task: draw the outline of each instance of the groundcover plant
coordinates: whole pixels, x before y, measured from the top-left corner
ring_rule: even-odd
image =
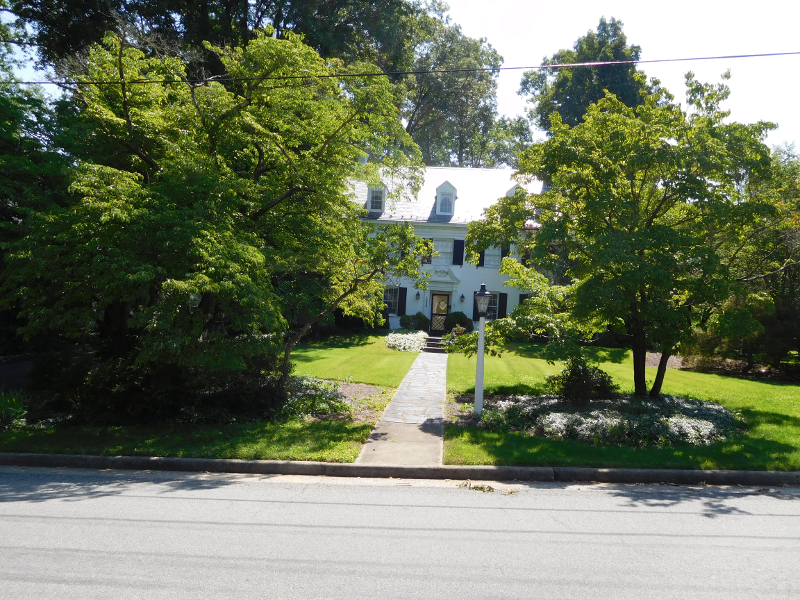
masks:
[[[702,446],[721,441],[738,432],[737,415],[715,403],[673,396],[662,396],[658,401],[631,395],[622,395],[617,398],[591,401],[579,404],[571,403],[558,396],[515,396],[494,402],[488,406],[481,421],[481,426],[490,429],[523,431],[529,434],[554,439],[571,439],[596,445],[613,445],[639,447],[655,446],[664,447],[681,443]]]

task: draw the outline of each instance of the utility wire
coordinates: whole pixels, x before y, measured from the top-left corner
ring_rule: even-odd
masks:
[[[306,79],[367,77],[387,77],[434,74],[491,72],[521,70],[538,70],[576,68],[663,63],[752,58],[761,58],[800,55],[799,52],[788,52],[730,55],[645,60],[589,62],[528,66],[510,67],[488,67],[378,72],[365,72],[355,73],[286,75],[267,77],[239,77],[223,76],[206,79],[145,79],[125,80],[124,84],[157,84],[186,82],[192,84],[202,84],[211,81],[248,81],[252,80],[271,81]],[[87,85],[119,85],[123,81],[104,81],[90,80],[88,81],[31,81],[13,82],[19,85],[59,85],[64,86]]]

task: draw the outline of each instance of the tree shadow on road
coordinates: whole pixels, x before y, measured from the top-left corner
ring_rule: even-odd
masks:
[[[219,473],[212,476],[199,473],[157,472],[130,472],[115,470],[94,470],[90,469],[70,470],[54,468],[38,468],[0,467],[0,504],[17,502],[76,501],[106,497],[120,496],[132,492],[137,485],[150,484],[157,487],[156,494],[163,495],[175,492],[193,492],[225,488],[241,480],[241,475]]]
[[[657,484],[603,486],[612,488],[609,491],[612,496],[625,500],[624,508],[655,509],[665,509],[685,505],[695,513],[711,519],[734,515],[747,516],[753,514],[764,515],[760,511],[755,514],[740,506],[741,501],[749,498],[765,496],[779,500],[796,503],[792,514],[800,514],[800,487],[755,487]]]

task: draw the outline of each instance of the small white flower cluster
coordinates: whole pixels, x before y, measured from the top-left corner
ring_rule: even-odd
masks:
[[[408,352],[421,352],[426,344],[427,333],[423,331],[408,333],[390,333],[385,339],[387,347],[401,351]]]

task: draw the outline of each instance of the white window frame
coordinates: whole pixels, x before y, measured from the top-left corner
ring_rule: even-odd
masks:
[[[487,311],[486,320],[488,321],[497,319],[498,312],[499,306],[499,292],[490,292],[491,297]]]
[[[389,315],[396,316],[397,314],[399,303],[399,286],[386,286],[384,292],[383,300],[386,306]]]
[[[380,189],[369,189],[369,212],[383,212],[384,208],[385,197],[384,190]],[[376,195],[380,195],[380,204],[379,208],[375,208],[373,204],[376,198]]]
[[[453,215],[454,197],[454,193],[449,191],[439,193],[437,212],[438,214],[447,215]],[[444,206],[446,200],[449,204],[449,211]]]
[[[437,188],[436,203],[436,215],[453,215],[454,213],[455,202],[457,199],[457,191],[453,185],[446,181]],[[449,210],[443,210],[442,204],[445,198],[449,198]]]

